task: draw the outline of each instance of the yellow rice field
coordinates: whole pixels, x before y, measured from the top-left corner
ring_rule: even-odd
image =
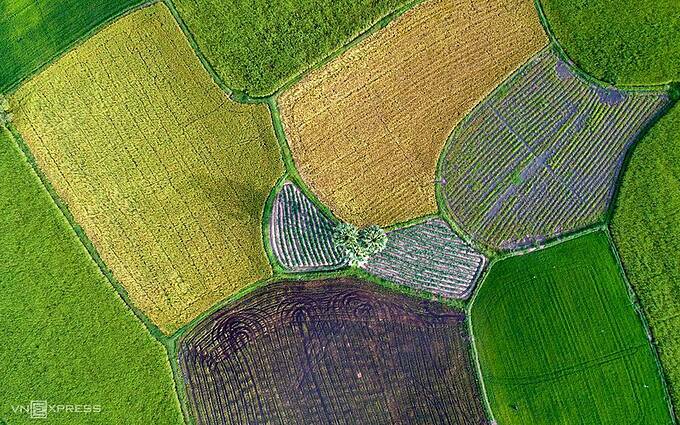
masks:
[[[387,225],[436,211],[434,186],[436,162],[447,137],[467,112],[514,70],[548,43],[531,0],[491,0],[483,2],[468,0],[430,0],[419,5],[324,66],[310,73],[278,99],[285,130],[295,162],[302,177],[323,202],[341,218],[359,225],[374,223]]]
[[[15,112],[15,123],[41,168],[116,278],[125,287],[132,301],[164,331],[170,333],[220,300],[251,283],[272,274],[263,249],[260,220],[268,192],[283,169],[268,110],[264,105],[242,105],[231,102],[206,73],[165,4],[157,3],[122,18],[70,52],[20,88],[11,99]]]

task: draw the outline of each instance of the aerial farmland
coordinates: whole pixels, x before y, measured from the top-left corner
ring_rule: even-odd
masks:
[[[676,0],[472,0],[249,0],[49,0],[0,0],[0,323],[0,424],[248,425],[252,424],[675,425],[680,417],[680,8]]]

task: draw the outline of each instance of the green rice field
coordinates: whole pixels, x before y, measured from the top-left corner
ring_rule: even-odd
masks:
[[[220,0],[176,0],[176,7],[208,61],[229,88],[258,96],[270,94],[286,81],[344,44],[400,5],[404,0],[296,0],[271,2],[266,0],[224,2]]]
[[[43,66],[78,40],[100,25],[127,9],[141,2],[140,0],[108,0],[104,1],[88,0],[53,0],[49,1],[29,0],[0,0],[0,38],[2,42],[0,52],[0,94]]]
[[[672,81],[680,81],[680,1],[672,0],[538,0],[543,7],[549,25],[555,36],[566,52],[584,71],[595,77],[613,84],[624,85],[642,85],[666,83]]]
[[[676,410],[676,415],[680,415],[678,408],[680,401],[680,314],[680,237],[680,137],[680,106],[676,106],[657,123],[635,149],[623,180],[611,227],[615,243],[620,253],[626,273],[641,303],[655,339],[668,381]]]
[[[182,424],[182,418],[165,349],[148,332],[124,303],[93,261],[60,211],[56,206],[7,131],[0,128],[0,274],[0,348],[0,424],[34,424],[41,421],[17,410],[32,400],[44,400],[51,404],[90,405],[90,410],[99,405],[100,413],[50,413],[46,423],[88,424],[93,423],[124,424]]]
[[[482,376],[491,409],[499,424],[570,424],[668,424],[672,422],[658,367],[642,323],[635,309],[614,255],[610,248],[606,233],[597,231],[543,250],[507,258],[494,264],[482,285],[471,308],[471,324],[477,349]]]

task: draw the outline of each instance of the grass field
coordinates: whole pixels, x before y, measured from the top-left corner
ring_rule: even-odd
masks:
[[[359,279],[339,278],[306,282],[284,281],[261,288],[235,303],[218,311],[189,332],[180,342],[179,360],[183,371],[191,410],[199,424],[229,423],[234,424],[273,423],[282,424],[445,424],[476,425],[487,423],[479,387],[469,352],[470,346],[464,314],[438,304],[396,294]]]
[[[680,5],[677,0],[540,0],[551,28],[555,35],[570,57],[589,74],[613,84],[640,85],[664,83],[671,81],[680,81],[680,20],[677,15]]]
[[[48,424],[120,423],[145,423],[182,424],[182,419],[165,350],[153,338],[125,305],[91,258],[22,155],[8,132],[0,128],[0,277],[0,328],[0,364],[4,365],[0,379],[0,423],[14,424],[37,423],[26,413],[13,412],[12,406],[29,404],[31,400],[45,400],[52,404],[85,404],[101,406],[101,414],[48,413]]]
[[[194,36],[199,46],[221,79],[232,89],[246,91],[252,95],[268,95],[280,87],[284,82],[345,43],[403,2],[404,0],[324,0],[273,2],[265,0],[224,2],[219,0],[176,0],[175,4],[181,16]]]
[[[166,6],[161,3],[140,10],[112,24],[20,88],[11,99],[15,113],[15,122],[40,166],[117,279],[124,285],[132,300],[164,331],[171,332],[231,293],[271,274],[262,243],[261,218],[268,193],[283,169],[267,106],[233,104],[206,73]]]
[[[419,5],[318,70],[313,71],[279,98],[282,118],[292,153],[301,176],[323,203],[342,219],[358,225],[374,224],[387,225],[431,213],[437,209],[434,192],[434,179],[437,160],[448,135],[465,114],[510,73],[544,46],[547,42],[531,0],[496,0],[485,2],[430,0]]]
[[[105,1],[89,0],[55,0],[49,1],[27,0],[0,0],[0,40],[2,40],[2,52],[0,56],[0,93],[29,75],[97,26],[126,9],[141,2],[140,0],[109,0]]]
[[[652,424],[663,425],[672,423],[659,371],[643,326],[632,305],[628,290],[604,232],[598,231],[540,251],[508,258],[493,265],[481,286],[471,309],[471,323],[484,383],[492,411],[499,424],[571,425],[576,424]]]
[[[676,106],[658,122],[636,147],[624,176],[611,226],[613,236],[620,253],[628,277],[640,300],[658,347],[661,360],[667,375],[677,414],[680,418],[680,257],[680,124],[680,106]]]

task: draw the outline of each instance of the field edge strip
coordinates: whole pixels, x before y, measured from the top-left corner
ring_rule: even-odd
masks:
[[[608,224],[603,230],[606,235],[610,251],[614,257],[619,271],[625,283],[628,295],[637,317],[643,328],[647,337],[648,343],[656,365],[658,374],[664,390],[664,394],[673,424],[678,424],[678,419],[675,415],[674,407],[671,396],[669,380],[659,354],[656,339],[647,319],[645,311],[633,286],[628,278],[625,267],[619,253],[614,239]]]

